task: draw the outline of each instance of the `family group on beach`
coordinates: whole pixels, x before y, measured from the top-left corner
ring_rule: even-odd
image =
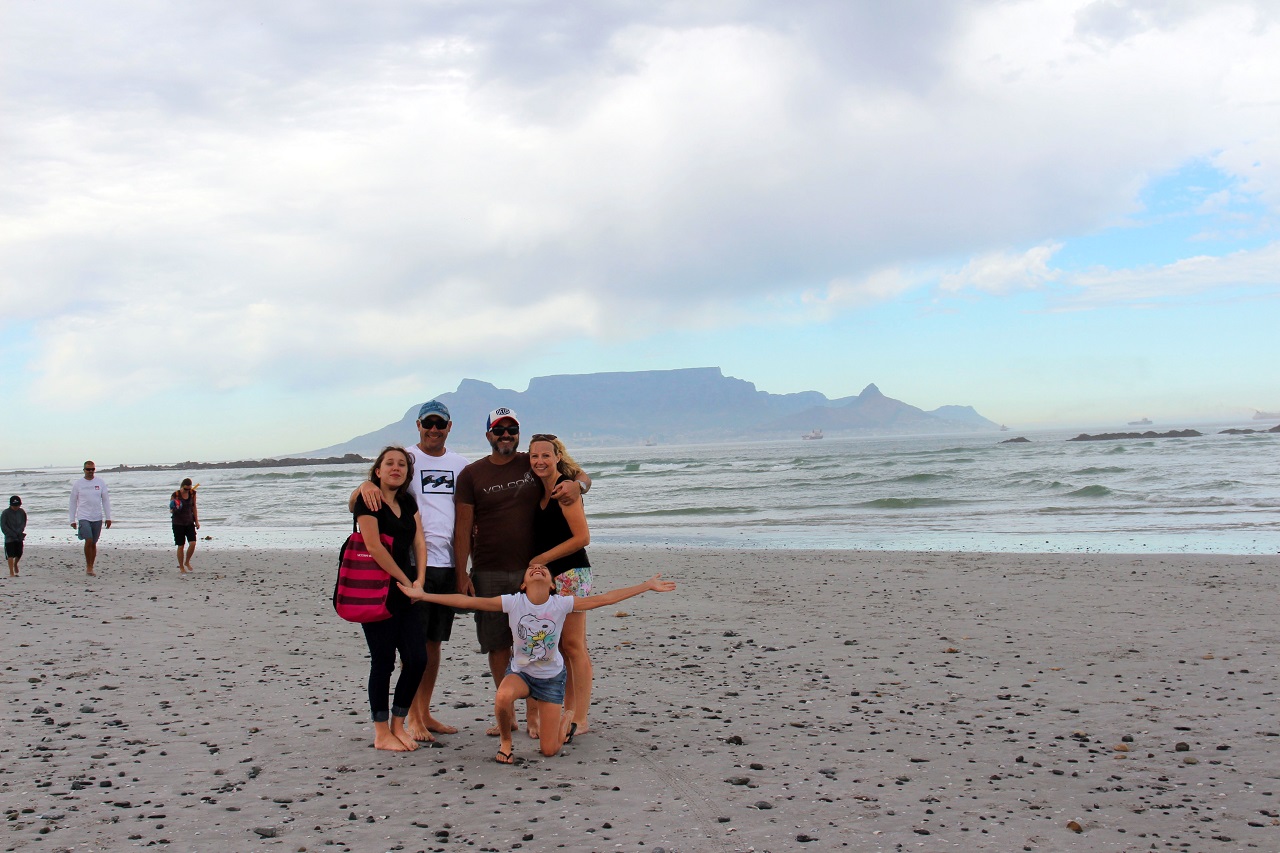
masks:
[[[439,672],[442,643],[450,639],[454,609],[475,610],[477,637],[496,685],[494,734],[501,738],[495,761],[514,764],[515,702],[527,699],[527,731],[547,757],[587,730],[593,672],[586,644],[586,611],[613,604],[648,591],[670,592],[676,585],[656,575],[645,583],[592,596],[591,566],[585,551],[590,539],[582,498],[592,483],[555,434],[533,434],[526,452],[519,452],[520,424],[515,412],[502,406],[488,414],[484,431],[492,453],[472,463],[445,447],[453,423],[447,406],[435,399],[421,406],[416,421],[420,442],[411,447],[388,446],[377,456],[367,480],[350,495],[349,508],[371,558],[393,579],[386,603],[390,618],[361,624],[371,656],[368,689],[376,749],[407,751],[457,729],[435,718],[430,703]],[[402,669],[392,694],[388,694],[398,652]]]
[[[435,399],[421,405],[416,421],[420,442],[410,447],[390,446],[380,451],[365,482],[352,492],[347,505],[370,559],[391,578],[386,600],[388,618],[361,623],[370,654],[368,693],[376,749],[406,751],[457,729],[432,715],[431,701],[440,668],[442,644],[450,639],[455,609],[474,610],[478,640],[497,688],[493,734],[500,738],[496,761],[514,764],[515,702],[526,698],[527,731],[548,757],[587,729],[593,674],[586,638],[586,611],[616,603],[647,591],[673,591],[675,584],[656,575],[643,584],[592,595],[591,567],[586,550],[590,537],[582,499],[592,482],[556,435],[534,433],[525,452],[519,452],[520,426],[517,414],[505,406],[489,413],[484,427],[491,454],[472,463],[445,446],[453,425],[447,405]],[[87,574],[92,576],[101,532],[112,525],[109,489],[90,459],[71,489],[68,521],[83,542]],[[187,477],[169,499],[178,569],[190,573],[199,526],[197,486]],[[17,495],[3,515],[10,574],[16,576],[26,518]],[[390,688],[398,654],[402,670],[392,692]]]

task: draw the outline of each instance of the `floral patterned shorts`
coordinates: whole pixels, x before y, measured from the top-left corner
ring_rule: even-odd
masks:
[[[590,595],[592,585],[590,567],[582,567],[568,570],[556,577],[557,593],[561,595],[570,595],[578,597],[585,597]]]

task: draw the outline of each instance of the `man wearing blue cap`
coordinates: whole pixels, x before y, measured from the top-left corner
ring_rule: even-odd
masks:
[[[469,462],[464,456],[448,450],[445,445],[453,423],[448,408],[439,400],[431,400],[421,406],[416,421],[420,442],[405,449],[412,458],[414,475],[411,490],[417,501],[426,541],[428,565],[424,574],[423,590],[429,593],[448,594],[456,592],[454,558],[454,532],[455,522],[454,495],[456,479]],[[430,712],[430,703],[439,671],[442,643],[450,639],[454,610],[438,604],[420,604],[427,640],[428,664],[405,721],[406,731],[418,741],[434,741],[433,733],[456,733],[456,727],[437,720]],[[369,509],[376,511],[381,502],[380,489],[371,482],[366,482],[350,496],[352,508],[357,494],[362,495]]]

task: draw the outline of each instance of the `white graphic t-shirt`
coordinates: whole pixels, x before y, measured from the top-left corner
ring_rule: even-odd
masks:
[[[410,491],[417,501],[423,525],[426,544],[428,565],[434,567],[454,567],[453,543],[455,511],[454,498],[456,477],[469,462],[462,456],[447,449],[441,456],[430,456],[415,445],[406,448],[413,458],[414,470]]]
[[[514,642],[511,669],[536,678],[548,678],[558,675],[565,667],[558,645],[566,616],[574,610],[574,596],[551,595],[546,603],[539,605],[532,604],[523,592],[501,596],[503,611],[507,613]]]

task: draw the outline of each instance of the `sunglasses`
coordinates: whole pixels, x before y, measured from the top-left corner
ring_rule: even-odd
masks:
[[[494,426],[490,428],[490,432],[497,437],[502,437],[508,435],[515,437],[519,435],[519,426]]]
[[[429,418],[419,422],[422,429],[427,430],[433,429],[443,431],[447,429],[449,425],[446,421],[436,418]]]
[[[557,436],[553,434],[534,434],[529,441],[534,442],[553,442],[557,440]]]
[[[82,470],[87,471],[94,471],[97,470],[93,467],[86,467]]]

